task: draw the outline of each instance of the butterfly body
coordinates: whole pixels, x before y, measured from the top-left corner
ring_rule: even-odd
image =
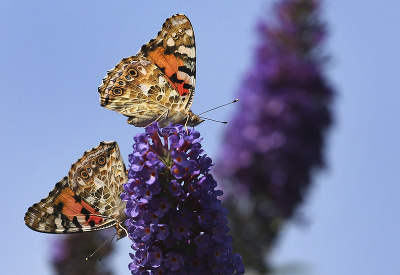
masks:
[[[115,226],[120,239],[126,235],[122,225],[126,218],[124,211],[125,207],[125,203],[120,198],[120,194],[123,190],[122,186],[127,180],[126,170],[120,154],[118,146],[116,142],[101,142],[99,146],[85,152],[82,158],[72,165],[68,177],[64,177],[54,188],[47,197],[30,207],[26,213],[24,219],[27,226],[36,231],[47,233],[68,233],[87,232],[99,230]]]
[[[155,121],[159,122],[160,127],[164,127],[171,123],[175,124],[179,123],[194,126],[200,124],[203,120],[193,113],[190,109],[193,101],[195,81],[195,65],[196,59],[194,34],[192,26],[189,20],[185,15],[177,14],[166,20],[156,38],[151,40],[146,44],[142,46],[137,55],[122,59],[113,69],[108,72],[99,88],[101,106],[118,112],[128,117],[128,123],[140,127],[146,126]]]

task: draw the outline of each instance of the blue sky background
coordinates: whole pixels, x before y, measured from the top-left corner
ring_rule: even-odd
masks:
[[[255,28],[258,18],[266,18],[272,1],[182,1],[18,1],[2,0],[0,4],[0,76],[2,105],[1,110],[1,179],[0,206],[1,215],[0,240],[1,250],[0,265],[3,274],[52,274],[48,261],[51,241],[60,236],[36,233],[24,225],[23,218],[27,208],[47,195],[57,181],[67,175],[71,164],[102,140],[115,140],[119,143],[125,162],[133,144],[132,137],[141,130],[127,124],[124,116],[100,107],[97,89],[107,71],[123,58],[135,54],[142,45],[155,36],[166,18],[176,13],[185,13],[194,25],[197,47],[197,80],[193,112],[198,113],[234,99],[245,72],[250,66],[256,41]],[[336,125],[329,134],[329,145],[326,152],[329,169],[317,176],[308,201],[302,209],[311,225],[303,227],[293,224],[287,226],[273,256],[274,266],[285,266],[300,263],[304,268],[303,274],[400,274],[400,199],[399,171],[400,165],[400,95],[399,90],[400,68],[400,1],[345,1],[325,0],[324,19],[328,22],[330,33],[326,49],[332,58],[326,74],[338,92],[335,108]],[[206,121],[197,128],[204,137],[203,144],[207,153],[216,161],[222,132],[228,126]],[[128,274],[130,243],[127,238],[117,242],[116,274]],[[209,113],[210,118],[228,120],[236,106],[231,106]]]

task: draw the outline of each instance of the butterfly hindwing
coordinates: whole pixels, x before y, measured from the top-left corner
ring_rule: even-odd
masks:
[[[119,154],[118,146],[116,142],[103,142],[97,147],[84,153],[83,157],[73,164],[70,173],[77,167],[86,169],[90,167],[93,171],[90,176],[96,184],[86,183],[79,181],[74,177],[71,183],[71,178],[67,177],[58,182],[48,196],[29,208],[25,215],[25,222],[27,226],[36,231],[48,233],[67,233],[86,232],[108,228],[114,226],[119,228],[119,224],[125,220],[124,208],[125,203],[121,201],[119,195],[122,191],[122,184],[127,180],[125,167]],[[105,173],[104,169],[111,169]],[[103,188],[98,188],[101,184]],[[99,160],[102,165],[99,165]]]
[[[143,127],[148,125],[154,121],[158,120],[161,125],[167,125],[171,122],[176,123],[185,118],[184,105],[179,95],[169,82],[166,77],[157,66],[145,57],[134,56],[121,60],[108,74],[107,78],[103,80],[103,84],[99,88],[101,96],[101,105],[109,109],[116,111],[129,117],[129,123],[139,127]]]
[[[82,157],[75,163],[71,167],[68,177],[69,181],[69,185],[76,195],[83,198],[103,216],[119,219],[125,208],[125,203],[119,198],[123,190],[123,184],[127,182],[127,178],[126,169],[121,157],[117,142],[102,142],[99,146],[89,151],[86,151]]]

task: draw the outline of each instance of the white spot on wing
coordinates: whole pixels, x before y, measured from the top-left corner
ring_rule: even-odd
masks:
[[[190,79],[189,75],[187,73],[180,71],[178,71],[178,75],[177,73],[178,79],[186,80]]]
[[[193,35],[193,30],[192,29],[189,29],[185,30],[185,32],[188,36],[192,37]]]
[[[189,57],[191,58],[195,58],[195,52],[194,48],[189,48],[185,46],[181,45],[180,47],[179,45],[178,52],[185,54]]]
[[[138,85],[142,92],[146,95],[147,95],[150,88],[147,86],[143,84],[140,84]]]
[[[140,66],[137,67],[137,68],[141,74],[142,73],[144,75],[148,74],[147,73],[144,67]]]
[[[166,43],[168,44],[166,45],[171,47],[175,45],[175,43],[173,39],[171,38],[169,38]]]
[[[96,187],[96,190],[101,188],[102,187],[106,186],[105,185],[104,182],[96,177],[94,179],[94,183]]]
[[[47,213],[52,214],[54,213],[54,208],[51,206],[50,206],[46,209]]]
[[[77,216],[76,216],[79,223],[82,225],[86,224],[88,222],[85,220],[85,216],[81,215]]]
[[[62,231],[63,229],[64,231],[64,226],[62,226],[62,219],[58,217],[56,218],[55,218],[54,222],[56,226],[57,229]]]
[[[166,82],[166,79],[161,75],[160,74],[159,79],[158,81],[161,86],[165,86]]]

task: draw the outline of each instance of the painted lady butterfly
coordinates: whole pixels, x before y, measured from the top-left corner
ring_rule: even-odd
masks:
[[[47,198],[43,199],[29,208],[25,215],[24,219],[27,226],[36,231],[48,233],[65,233],[86,232],[104,229],[114,226],[117,229],[118,239],[125,236],[126,232],[122,225],[126,218],[124,211],[126,203],[120,199],[120,195],[123,190],[123,184],[127,182],[127,175],[125,166],[120,155],[118,144],[113,141],[109,142],[101,142],[99,146],[85,152],[81,158],[71,166],[68,176],[62,179],[49,194]]]
[[[159,122],[160,127],[168,126],[170,122],[183,124],[191,126],[195,126],[204,121],[190,110],[193,100],[195,84],[196,62],[194,31],[188,18],[182,14],[177,14],[167,19],[155,39],[151,39],[148,43],[142,46],[137,55],[122,59],[113,69],[108,72],[99,88],[101,106],[118,112],[128,117],[128,123],[139,127],[145,127],[155,121]]]

